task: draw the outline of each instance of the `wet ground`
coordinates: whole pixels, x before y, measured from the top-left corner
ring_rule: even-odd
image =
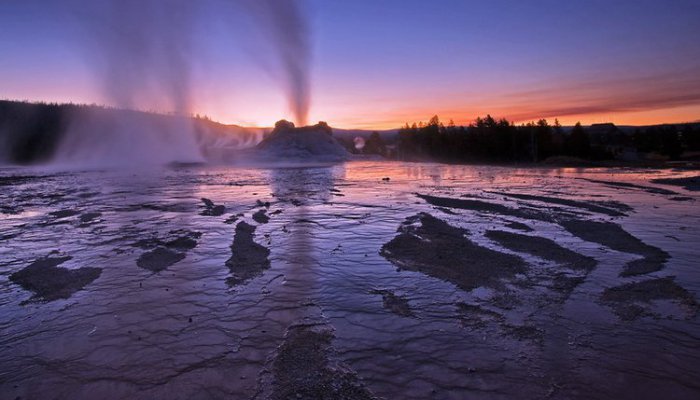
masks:
[[[700,397],[700,196],[693,188],[698,172],[631,169],[549,169],[461,166],[383,162],[353,162],[331,167],[259,169],[212,167],[195,167],[142,171],[61,173],[11,168],[0,169],[0,398],[341,399],[500,399],[511,398],[694,399]]]

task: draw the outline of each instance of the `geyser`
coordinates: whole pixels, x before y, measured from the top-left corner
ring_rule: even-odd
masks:
[[[310,74],[311,52],[310,30],[307,16],[298,0],[255,0],[249,2],[249,8],[273,48],[270,54],[278,60],[278,70],[271,71],[276,79],[281,80],[291,110],[297,125],[303,126],[307,124],[310,105]]]
[[[88,33],[87,59],[100,85],[103,95],[110,105],[123,109],[149,109],[172,113],[177,118],[162,118],[125,111],[117,113],[82,113],[76,116],[56,154],[56,160],[60,163],[99,165],[161,164],[176,161],[201,161],[202,157],[195,137],[191,119],[187,117],[191,111],[191,84],[192,37],[197,8],[190,1],[176,0],[167,2],[131,0],[109,0],[83,5],[79,17]]]
[[[11,154],[5,156],[9,160],[42,160],[70,166],[117,166],[148,165],[178,162],[204,161],[204,155],[220,159],[238,149],[240,140],[230,140],[231,135],[216,133],[230,129],[193,119],[194,63],[201,67],[211,65],[206,62],[210,43],[226,48],[232,42],[230,33],[240,25],[238,15],[255,23],[247,32],[259,30],[263,40],[259,43],[247,36],[240,36],[245,42],[269,48],[259,52],[273,62],[263,66],[282,86],[294,119],[300,125],[306,125],[310,103],[310,69],[311,51],[309,22],[302,3],[297,0],[216,0],[197,2],[186,0],[96,0],[92,1],[66,0],[61,6],[73,19],[66,21],[66,26],[78,26],[82,31],[77,43],[93,76],[98,95],[94,101],[115,108],[103,109],[96,107],[63,107],[50,110],[54,124],[36,134],[42,140],[13,133],[12,142],[19,148],[28,148],[29,156]],[[221,41],[209,40],[218,33],[216,22],[222,22],[226,31]],[[38,145],[24,146],[23,141]],[[32,131],[25,126],[19,131]],[[139,112],[149,110],[160,114]],[[225,149],[216,148],[223,142]]]

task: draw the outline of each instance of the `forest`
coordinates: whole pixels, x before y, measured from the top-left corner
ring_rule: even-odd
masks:
[[[446,125],[441,122],[438,116],[434,116],[426,123],[422,122],[403,125],[396,138],[384,139],[376,132],[370,135],[361,151],[353,150],[366,154],[377,154],[403,160],[432,160],[449,162],[539,162],[561,156],[589,160],[608,160],[617,159],[636,162],[642,155],[653,154],[660,158],[674,160],[679,159],[684,153],[700,151],[700,128],[698,124],[663,125],[644,127],[617,127],[612,124],[599,124],[585,127],[578,123],[572,127],[562,127],[557,120],[550,124],[546,119],[518,125],[504,119],[496,119],[488,115],[483,118],[479,117],[467,126],[457,126],[451,121]]]

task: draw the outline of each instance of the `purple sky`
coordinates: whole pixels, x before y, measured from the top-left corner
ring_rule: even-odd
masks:
[[[429,118],[433,113],[462,124],[487,113],[521,122],[545,116],[567,124],[611,121],[621,124],[643,124],[700,120],[700,1],[595,0],[387,1],[301,0],[309,21],[312,59],[310,65],[311,89],[310,121],[323,120],[340,127],[387,128]],[[111,104],[96,76],[84,22],[91,15],[80,11],[91,0],[0,0],[0,98]],[[192,35],[191,68],[191,110],[228,123],[269,126],[282,117],[292,118],[285,94],[269,69],[273,48],[262,39],[268,30],[260,21],[238,15],[226,0],[209,0],[199,12]],[[168,111],[167,104],[155,101],[138,104],[139,108]]]

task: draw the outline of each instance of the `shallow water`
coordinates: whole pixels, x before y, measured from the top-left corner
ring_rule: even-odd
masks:
[[[274,381],[271,365],[290,325],[318,323],[333,331],[333,360],[356,375],[375,397],[388,399],[539,398],[697,398],[700,394],[700,320],[697,310],[676,299],[637,303],[645,311],[635,318],[623,319],[600,297],[606,288],[669,276],[696,299],[700,299],[700,217],[697,192],[650,183],[651,179],[696,175],[688,172],[640,169],[547,169],[380,162],[354,162],[328,167],[290,168],[195,167],[144,171],[59,173],[39,178],[0,182],[0,398],[266,398]],[[529,269],[501,288],[480,287],[469,292],[421,271],[400,269],[379,252],[406,219],[423,212],[468,231],[467,239],[490,249],[523,257]],[[640,257],[575,237],[556,222],[561,218],[614,222],[644,242],[671,255],[662,270],[634,277],[619,277],[625,264]],[[569,292],[553,290],[548,282],[561,265],[529,254],[510,251],[485,236],[490,229],[552,238],[557,244],[599,261],[594,270],[576,275],[582,281]],[[53,256],[72,256],[60,268],[102,268],[100,276],[66,299],[46,301],[10,280],[10,276],[54,251]],[[241,285],[227,285],[235,224],[242,221],[255,226],[254,241],[270,250],[270,267]],[[186,257],[158,272],[138,267],[136,259],[154,248],[140,241],[147,239],[166,241],[182,236],[184,231],[202,233],[193,249],[179,250]],[[551,221],[488,212],[431,206],[415,194],[478,200],[553,216]],[[527,194],[590,202],[615,201],[626,216],[614,217],[578,207],[507,197],[503,193]],[[411,313],[393,312],[382,299],[386,290],[407,301]],[[592,181],[620,182],[671,190],[673,195]],[[227,208],[223,215],[201,215],[206,209],[201,197]],[[43,174],[39,170],[2,169],[0,177]],[[482,307],[483,315],[465,314],[459,303]],[[534,229],[527,234],[506,226],[515,221]],[[270,220],[263,224],[252,217],[263,208]],[[86,213],[101,213],[85,223],[80,217]]]

